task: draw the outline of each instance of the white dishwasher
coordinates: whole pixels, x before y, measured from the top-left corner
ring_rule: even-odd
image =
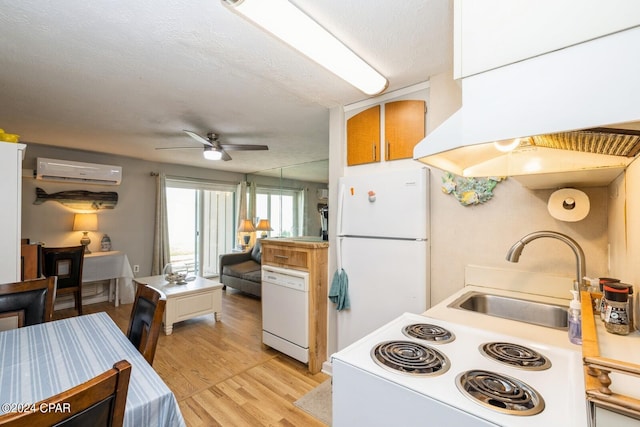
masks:
[[[309,319],[308,315],[309,305],[308,293],[309,287],[309,273],[291,269],[281,268],[263,264],[262,271],[262,325],[263,330],[262,339],[263,343],[304,363],[309,363]]]

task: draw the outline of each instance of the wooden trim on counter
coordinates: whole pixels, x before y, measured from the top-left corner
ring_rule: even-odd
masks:
[[[581,291],[582,308],[582,348],[585,376],[585,390],[587,400],[599,406],[640,420],[640,400],[635,398],[615,393],[609,387],[612,382],[608,374],[612,372],[640,377],[640,366],[635,364],[603,357],[600,356],[596,326],[593,310],[592,294],[586,291]]]

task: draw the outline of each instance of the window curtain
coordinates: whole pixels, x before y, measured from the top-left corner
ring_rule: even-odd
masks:
[[[256,186],[255,182],[249,183],[249,196],[248,205],[247,218],[251,220],[255,227],[256,224]],[[249,244],[253,247],[257,234],[258,233],[252,233],[251,239]]]
[[[249,183],[243,180],[238,186],[238,208],[236,216],[237,221],[236,222],[238,228],[244,219],[251,219],[255,226],[256,198],[256,187],[255,183]],[[243,245],[241,232],[237,232],[236,237],[236,243],[239,245]],[[255,242],[255,235],[252,235],[249,244],[251,247]],[[249,193],[248,199],[247,197],[247,193]]]
[[[252,182],[249,186],[249,198],[248,203],[249,209],[248,214],[248,218],[252,220],[255,226],[256,224],[256,186],[255,182]]]
[[[236,214],[236,228],[238,228],[242,222],[246,217],[247,213],[247,182],[243,181],[238,184],[237,193],[238,206]],[[242,237],[239,232],[236,232],[236,245],[241,247],[242,243]]]
[[[164,173],[160,173],[156,175],[156,203],[155,218],[154,239],[152,265],[151,275],[158,275],[163,274],[163,270],[165,265],[170,262],[170,251],[167,212],[166,191],[166,177]]]

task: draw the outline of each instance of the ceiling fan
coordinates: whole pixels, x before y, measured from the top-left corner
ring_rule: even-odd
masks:
[[[264,145],[244,144],[232,144],[220,143],[218,134],[211,132],[207,133],[206,138],[194,132],[188,130],[184,130],[185,133],[197,141],[203,144],[203,154],[206,160],[219,160],[228,161],[232,159],[230,155],[225,151],[245,151],[268,150],[268,146]],[[199,147],[170,147],[168,148],[156,148],[157,150],[170,149],[186,149],[201,148]]]

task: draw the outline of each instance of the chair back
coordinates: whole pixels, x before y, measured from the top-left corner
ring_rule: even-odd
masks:
[[[44,426],[69,427],[93,426],[98,427],[119,427],[123,426],[125,408],[131,369],[130,362],[123,360],[114,364],[113,368],[93,378],[86,382],[35,404],[36,411],[16,412],[0,415],[0,426],[5,427]]]
[[[138,284],[135,299],[131,313],[127,336],[132,343],[140,352],[150,365],[152,364],[162,324],[166,301],[165,295],[159,291],[146,285]]]
[[[84,245],[70,247],[42,247],[43,273],[45,277],[57,276],[57,286],[58,292],[65,289],[74,288],[79,288],[81,285],[84,254]]]
[[[47,278],[30,280],[0,285],[0,319],[13,318],[17,319],[15,326],[20,327],[32,325],[50,321],[52,319],[56,288],[56,280],[54,276]],[[3,324],[7,324],[6,320]]]

